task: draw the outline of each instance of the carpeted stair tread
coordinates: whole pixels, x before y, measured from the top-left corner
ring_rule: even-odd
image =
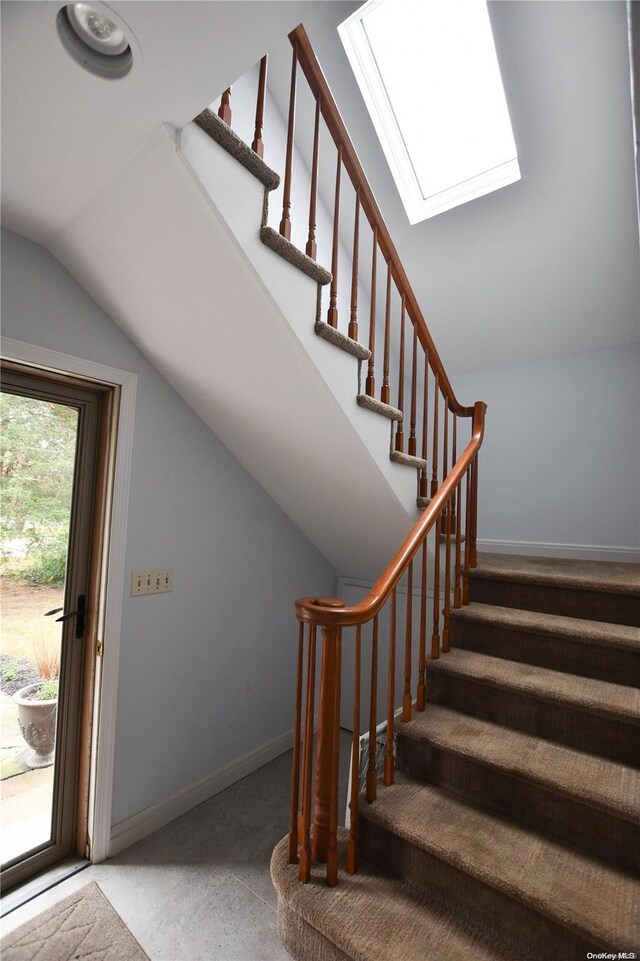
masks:
[[[629,951],[637,948],[640,937],[640,882],[599,861],[571,850],[532,832],[469,806],[434,787],[399,774],[395,784],[378,790],[376,803],[361,806],[362,817],[458,869],[469,876],[525,905],[587,940]]]
[[[321,285],[330,284],[332,277],[331,273],[302,251],[272,227],[264,225],[260,229],[260,239],[268,247],[292,265]]]
[[[390,460],[395,463],[426,471],[427,467],[427,461],[419,457],[392,450],[390,453]]]
[[[472,602],[466,606],[451,611],[451,617],[456,620],[472,621],[499,627],[507,627],[516,631],[524,631],[553,636],[561,636],[569,640],[576,640],[611,647],[621,647],[640,652],[640,628],[628,625],[612,624],[604,622],[547,613],[521,610],[514,608]]]
[[[321,320],[317,320],[314,329],[317,335],[360,360],[368,360],[371,355],[370,350],[327,323]]]
[[[464,650],[453,650],[444,657],[428,661],[428,671],[471,678],[478,683],[514,690],[547,700],[560,701],[599,715],[640,725],[640,690],[626,686],[561,672]]]
[[[623,593],[638,596],[640,603],[640,565],[629,563],[603,562],[577,560],[562,558],[545,558],[483,552],[478,554],[478,566],[471,571],[472,578],[486,578],[510,580],[553,586],[608,593]]]
[[[435,704],[427,704],[424,712],[417,712],[411,722],[398,725],[398,737],[426,741],[440,749],[457,754],[524,780],[536,783],[555,793],[575,798],[591,806],[640,824],[640,774],[639,770],[524,733]]]
[[[506,598],[493,595],[451,612],[451,634],[453,647],[550,669],[623,685],[640,688],[640,626],[622,623],[609,623],[608,611],[599,612],[606,620],[598,616],[591,620],[580,603],[570,605],[559,613],[550,613],[554,605],[541,605],[545,610],[526,610],[517,605],[511,606]],[[625,595],[598,595],[582,591],[583,598],[599,597],[610,597],[614,609],[621,612],[620,599],[635,600]],[[473,589],[477,598],[480,582],[475,582]]]
[[[357,874],[350,876],[341,871],[338,886],[329,889],[325,882],[325,866],[313,864],[310,884],[303,885],[298,882],[298,865],[287,864],[288,846],[286,837],[274,850],[271,865],[271,874],[279,896],[279,911],[282,905],[297,914],[354,961],[425,961],[429,958],[446,958],[450,961],[498,961],[505,956],[499,954],[473,931],[470,924],[430,904],[427,899],[412,892],[408,885],[385,876],[365,863],[360,864]],[[304,944],[304,957],[322,957]]]
[[[393,421],[401,421],[403,417],[402,411],[365,394],[359,393],[356,398],[358,405],[381,415]]]
[[[274,190],[279,186],[280,178],[233,130],[212,111],[207,108],[194,119],[194,123],[248,170],[269,190]]]

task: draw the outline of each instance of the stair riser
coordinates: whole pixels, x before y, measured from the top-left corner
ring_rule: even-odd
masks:
[[[568,702],[546,698],[515,690],[480,683],[469,677],[452,676],[441,671],[433,672],[427,671],[427,698],[433,702],[456,710],[575,748],[602,756],[612,760],[636,766],[638,762],[638,739],[640,732],[637,726],[619,719],[596,714],[576,708]]]
[[[360,822],[360,847],[363,857],[376,864],[387,873],[409,884],[418,894],[429,897],[432,902],[456,913],[479,926],[498,954],[521,961],[538,961],[542,958],[563,957],[574,959],[586,957],[589,950],[593,950],[594,944],[585,940],[580,934],[567,930],[556,921],[517,901],[502,891],[471,876],[368,820],[365,813]]]
[[[471,597],[474,602],[581,618],[619,624],[640,626],[640,602],[637,596],[541,585],[536,583],[511,581],[498,578],[472,577],[471,586]]]
[[[640,647],[637,651],[600,645],[595,640],[585,643],[559,635],[543,634],[487,624],[483,622],[458,619],[453,617],[451,621],[451,643],[453,647],[560,671],[620,684],[640,686]]]
[[[278,898],[278,933],[285,947],[291,956],[298,961],[347,961],[353,961],[351,957],[343,952],[332,942],[285,904],[282,898]]]
[[[640,826],[606,811],[594,808],[578,800],[554,793],[535,783],[492,768],[473,759],[441,749],[425,740],[399,736],[397,742],[397,767],[411,776],[431,783],[462,798],[465,802],[503,816],[592,855],[612,861],[633,871],[640,871]]]

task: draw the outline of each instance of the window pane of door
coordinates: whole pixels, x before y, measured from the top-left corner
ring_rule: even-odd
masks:
[[[5,392],[0,395],[2,441],[0,446],[2,491],[0,514],[0,574],[2,590],[2,620],[0,634],[1,774],[3,825],[0,859],[4,866],[51,842],[58,706],[58,680],[60,673],[62,624],[55,622],[62,612],[45,616],[50,611],[63,608],[79,412],[74,407]]]

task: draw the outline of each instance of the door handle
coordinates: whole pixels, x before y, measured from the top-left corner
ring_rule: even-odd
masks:
[[[85,631],[86,617],[86,595],[80,594],[77,600],[77,609],[73,611],[64,614],[60,617],[56,618],[56,622],[63,622],[74,616],[77,616],[75,632],[75,637],[78,639],[83,637]],[[61,607],[50,610],[43,615],[45,616],[51,616],[60,612],[64,609]]]

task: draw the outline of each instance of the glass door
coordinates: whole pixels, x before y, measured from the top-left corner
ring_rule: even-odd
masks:
[[[12,886],[75,851],[83,851],[83,818],[79,817],[81,752],[90,718],[86,701],[92,673],[91,615],[97,604],[96,539],[101,534],[95,520],[101,486],[99,472],[102,430],[109,389],[59,375],[43,374],[4,364],[0,414],[1,433],[0,576],[2,615],[0,634],[0,664],[2,831],[0,846],[3,889]]]

